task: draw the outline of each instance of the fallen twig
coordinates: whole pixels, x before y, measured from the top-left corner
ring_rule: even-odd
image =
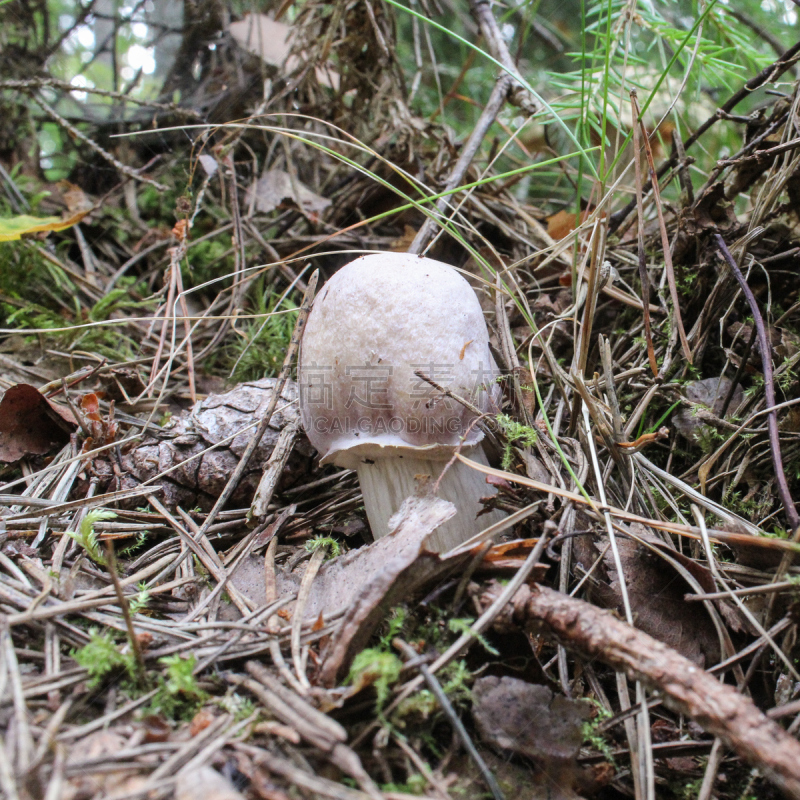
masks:
[[[668,646],[619,620],[611,613],[541,585],[520,588],[497,622],[524,627],[542,622],[562,645],[605,663],[663,694],[664,705],[692,718],[706,730],[719,738],[749,764],[758,769],[790,798],[800,798],[800,743],[756,708],[750,699],[739,694],[733,687],[723,684]],[[493,582],[481,596],[482,605],[488,606],[495,603],[503,588]]]

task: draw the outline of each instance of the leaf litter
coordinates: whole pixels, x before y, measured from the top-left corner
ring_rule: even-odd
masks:
[[[505,103],[522,115],[540,107],[527,90],[500,83],[460,146],[447,126],[415,115],[395,52],[399,13],[393,4],[310,3],[283,20],[284,7],[234,21],[185,9],[183,44],[160,101],[135,106],[124,93],[109,92],[129,130],[161,129],[111,146],[110,127],[94,119],[89,137],[62,113],[76,87],[18,75],[3,87],[21,108],[30,94],[85,164],[62,185],[65,216],[28,216],[11,173],[2,180],[15,215],[6,218],[10,268],[35,286],[25,298],[0,285],[9,335],[1,360],[0,455],[4,465],[0,527],[0,785],[8,798],[109,797],[288,798],[297,792],[342,800],[485,794],[540,797],[680,796],[688,775],[731,798],[749,781],[761,797],[800,797],[797,725],[795,510],[785,499],[798,496],[798,363],[796,94],[770,98],[757,116],[733,118],[737,102],[794,66],[796,48],[739,84],[719,115],[691,122],[687,137],[664,125],[648,172],[643,155],[637,185],[598,191],[579,206],[540,207],[514,189],[519,175],[440,199],[435,208],[458,221],[431,245],[433,256],[462,266],[479,292],[505,373],[503,418],[487,422],[497,507],[514,517],[494,538],[442,556],[427,551],[424,541],[453,510],[423,490],[404,504],[391,534],[371,544],[354,472],[320,468],[297,420],[297,386],[275,377],[229,383],[232,361],[259,375],[279,370],[259,349],[264,322],[296,311],[317,267],[328,277],[357,250],[422,249],[432,243],[418,199],[501,171],[479,148]],[[702,187],[686,180],[688,150],[713,124],[736,130],[739,152],[704,167]],[[475,1],[470,12],[492,58],[517,72],[490,8]],[[197,158],[183,155],[171,135],[189,118],[216,124],[244,118],[246,125],[196,132]],[[717,235],[750,283],[762,321],[745,302]],[[650,191],[647,176],[681,180],[682,195]],[[775,408],[765,403],[765,357],[774,365]],[[19,381],[35,371],[55,377],[37,387]],[[463,98],[456,81],[435,112]],[[279,351],[288,375],[292,350],[287,333]],[[563,162],[564,184],[580,184],[577,171]],[[45,198],[41,213],[62,211]]]

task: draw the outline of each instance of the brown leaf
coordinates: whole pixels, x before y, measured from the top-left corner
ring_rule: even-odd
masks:
[[[720,230],[724,231],[733,228],[738,223],[732,203],[725,199],[725,188],[723,182],[718,182],[707,191],[699,200],[694,207],[694,215],[697,228],[701,230],[708,229],[714,231]]]
[[[550,237],[555,240],[559,240],[563,238],[573,231],[577,226],[577,218],[576,214],[563,209],[547,218],[547,232]]]
[[[307,214],[319,214],[329,206],[331,201],[316,194],[287,172],[280,169],[274,169],[266,172],[248,191],[248,203],[255,195],[255,208],[262,213],[267,213],[277,208],[285,201],[291,201]]]
[[[562,695],[555,695],[547,686],[528,683],[513,677],[489,676],[476,680],[472,691],[474,720],[483,739],[503,749],[526,755],[538,761],[568,760],[576,758],[583,740],[582,724],[590,718],[590,710],[587,704],[570,700]]]
[[[141,723],[144,730],[144,743],[164,742],[168,741],[172,729],[168,721],[161,714],[149,714],[142,718]]]
[[[523,564],[538,541],[537,539],[518,539],[492,546],[484,556],[476,572],[480,574],[495,574],[499,572],[510,571],[516,572]],[[531,575],[530,580],[536,581],[543,580],[548,569],[548,564],[537,564]]]
[[[399,252],[404,253],[408,251],[416,236],[417,230],[408,224],[404,224],[404,233],[400,238],[393,240],[390,244],[389,249],[393,252]]]
[[[67,409],[49,402],[35,387],[27,384],[17,384],[6,391],[0,403],[0,461],[11,463],[29,455],[43,455],[66,443],[77,426],[72,413]]]
[[[726,377],[719,378],[713,377],[703,380],[690,382],[683,388],[686,399],[698,406],[710,409],[716,417],[721,413],[726,397],[733,383]],[[696,409],[683,407],[677,410],[671,417],[671,422],[675,429],[685,438],[691,441],[696,440],[705,426],[702,416]],[[737,384],[726,413],[727,417],[734,413],[744,398],[742,387]]]
[[[307,616],[314,616],[324,609],[329,618],[334,610],[346,608],[347,612],[322,655],[322,664],[319,677],[323,684],[331,686],[348,667],[354,655],[364,647],[371,634],[384,617],[390,606],[418,591],[426,584],[445,575],[470,559],[470,553],[446,559],[425,549],[426,539],[440,524],[454,515],[455,509],[451,503],[429,494],[419,495],[406,499],[395,517],[399,522],[391,533],[372,544],[331,562],[321,570],[312,587],[312,599],[307,610]]]
[[[484,741],[501,749],[525,755],[532,759],[547,773],[548,782],[559,788],[556,796],[548,793],[547,797],[576,798],[575,789],[583,782],[576,759],[583,739],[583,723],[590,718],[590,710],[587,704],[571,700],[561,695],[555,695],[547,686],[529,683],[512,677],[487,676],[476,680],[472,691],[473,705],[472,711],[476,726]]]
[[[683,595],[694,590],[662,558],[631,539],[619,537],[617,543],[635,627],[662,641],[698,665],[719,661],[719,642],[715,627],[708,614],[695,603],[686,602]],[[603,560],[603,569],[594,571],[595,579],[591,584],[590,593],[592,600],[602,606],[624,613],[619,578],[612,553],[608,548]],[[593,543],[585,537],[577,537],[574,542],[576,560],[587,570],[591,567],[599,552],[605,548],[604,539]],[[713,589],[713,583],[703,579],[700,584],[705,589]],[[637,530],[636,534],[646,538],[644,530]],[[669,555],[675,557],[675,552],[670,550]]]
[[[93,202],[80,187],[65,180],[57,182],[57,186],[61,191],[69,215],[85,214],[92,210],[94,206]]]
[[[214,713],[209,709],[204,708],[196,713],[190,722],[189,731],[190,736],[195,737],[209,726],[214,721],[215,717]]]

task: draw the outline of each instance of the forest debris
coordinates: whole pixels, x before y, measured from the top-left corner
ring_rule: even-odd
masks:
[[[472,711],[476,726],[484,741],[501,749],[524,755],[534,760],[537,764],[562,791],[577,784],[578,766],[576,760],[583,738],[583,724],[591,717],[588,704],[568,699],[562,695],[555,695],[547,686],[529,683],[509,676],[488,676],[477,679],[472,690],[473,706]]]
[[[53,216],[49,217],[35,217],[31,215],[19,215],[0,219],[0,242],[8,242],[30,237],[35,234],[61,231],[73,226],[85,218],[90,211],[82,211],[62,217]]]
[[[391,590],[393,597],[396,592],[413,591],[416,584],[417,569],[404,573],[418,559],[426,565],[420,564],[419,573],[433,579],[438,573],[431,567],[439,561],[424,549],[425,540],[440,522],[440,518],[451,514],[452,504],[434,497],[408,498],[401,511],[405,514],[403,524],[387,537],[331,560],[322,566],[312,584],[304,615],[305,621],[310,622],[319,619],[320,615],[326,620],[346,611],[360,594],[376,590],[375,601],[380,603],[380,592]],[[231,578],[231,583],[244,595],[257,604],[264,603],[265,580],[263,559],[254,555],[243,561]],[[291,572],[277,570],[277,597],[284,597],[298,593],[304,572],[300,570]],[[395,587],[397,580],[402,584]]]
[[[291,201],[306,214],[319,214],[330,205],[331,201],[315,193],[309,189],[297,179],[282,169],[272,169],[265,172],[249,189],[247,195],[247,203],[255,201],[255,207],[259,212],[266,213],[270,212],[282,205],[286,201]]]
[[[293,31],[293,26],[272,19],[264,13],[252,14],[245,14],[242,20],[230,24],[229,32],[241,48],[259,57],[267,64],[273,67],[283,67],[286,74],[292,74],[307,61],[306,54],[291,55],[291,38]],[[335,70],[316,67],[316,75],[320,84],[338,91],[340,80],[339,75]]]
[[[70,434],[76,429],[77,424],[71,411],[49,401],[34,387],[28,384],[18,384],[8,388],[0,402],[0,462],[12,463],[26,456],[35,455],[44,455],[68,442]]]
[[[708,732],[718,737],[746,762],[757,769],[790,798],[800,800],[800,743],[758,709],[748,697],[742,695],[732,686],[724,684],[663,643],[618,619],[612,613],[598,609],[590,604],[538,584],[532,588],[522,586],[497,622],[502,626],[542,624],[564,646],[604,663],[660,693],[665,704],[674,711],[689,716]],[[481,596],[481,604],[488,607],[503,590],[497,583],[491,583]]]
[[[347,608],[346,614],[323,653],[319,679],[325,685],[333,685],[347,668],[354,655],[364,647],[370,635],[383,618],[391,605],[409,596],[434,579],[439,579],[470,559],[470,553],[444,559],[426,549],[425,542],[439,525],[455,513],[454,505],[430,494],[419,495],[406,499],[395,517],[397,523],[393,531],[372,544],[331,563],[320,571],[307,607],[307,616],[312,617],[312,601],[317,614],[323,612],[328,616],[333,609]]]
[[[164,490],[163,503],[170,510],[177,506],[209,508],[222,491],[252,436],[252,424],[261,418],[271,399],[276,379],[267,378],[241,384],[226,393],[209,396],[170,422],[164,429],[172,438],[145,437],[132,451],[123,454],[119,489],[130,488],[144,482],[159,479]],[[296,403],[297,392],[295,384],[289,380],[284,389],[279,404],[247,470],[233,497],[236,501],[249,502],[282,431],[287,424],[296,425],[299,419]],[[298,441],[282,477],[287,482],[295,478],[311,451],[303,441]],[[108,481],[113,477],[111,462],[98,459],[93,463],[94,472]]]
[[[669,646],[699,666],[716,663],[720,657],[718,638],[713,624],[708,615],[685,601],[684,595],[689,587],[672,568],[654,553],[631,539],[618,538],[617,545],[631,608],[637,627]],[[611,551],[607,550],[603,560],[610,583],[598,585],[596,594],[602,596],[601,605],[619,610],[623,608],[620,580]]]
[[[232,784],[216,770],[209,766],[201,766],[196,768],[183,771],[177,777],[175,793],[175,800],[244,800],[244,796],[234,788]]]
[[[247,662],[246,668],[253,678],[230,674],[225,677],[231,683],[247,689],[277,718],[297,731],[302,738],[319,749],[335,765],[358,782],[361,788],[376,800],[381,800],[378,790],[365,771],[357,754],[346,744],[347,734],[340,725],[317,710],[270,675],[266,667],[256,662]]]
[[[694,404],[694,408],[681,408],[674,413],[671,419],[673,426],[683,437],[691,441],[696,441],[705,427],[701,412],[703,408],[710,409],[714,416],[719,417],[725,406],[725,402],[732,386],[731,380],[726,377],[717,378],[713,377],[702,380],[690,382],[684,388],[685,398]],[[728,407],[730,414],[734,413],[745,397],[741,386],[737,384]]]
[[[112,730],[101,730],[75,742],[66,760],[65,769],[68,778],[60,800],[77,800],[81,798],[96,796],[108,796],[116,792],[123,794],[135,790],[145,782],[144,774],[132,774],[130,767],[123,767],[110,771],[102,764],[106,760],[113,761],[113,756],[125,748],[125,739],[118,733]]]

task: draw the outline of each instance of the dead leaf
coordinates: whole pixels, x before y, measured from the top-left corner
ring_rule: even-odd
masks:
[[[389,250],[393,252],[399,252],[404,253],[408,251],[417,234],[417,230],[408,224],[404,224],[404,232],[401,237],[392,241],[389,246]]]
[[[307,214],[319,214],[330,205],[331,201],[316,194],[303,185],[300,181],[291,177],[288,172],[278,169],[266,171],[261,177],[248,191],[248,203],[255,193],[255,207],[259,212],[267,213],[277,208],[286,200],[292,201],[303,211]]]
[[[538,541],[537,539],[518,539],[492,546],[484,556],[481,563],[476,571],[479,574],[495,574],[508,571],[516,572],[522,565]],[[548,569],[548,564],[537,564],[529,579],[533,581],[543,580]]]
[[[508,676],[489,676],[477,679],[472,690],[474,719],[483,739],[503,749],[526,755],[538,761],[567,760],[576,758],[583,740],[582,724],[590,718],[590,710],[587,704],[570,700],[562,695],[555,695],[547,686],[533,684]]]
[[[94,203],[85,193],[80,187],[65,180],[57,182],[57,186],[61,191],[69,215],[75,215],[83,213],[87,213],[94,208]]]
[[[46,217],[42,218],[29,215],[22,215],[6,218],[0,218],[0,242],[13,241],[38,233],[46,233],[64,230],[80,222],[90,211],[85,211],[65,217]]]
[[[684,397],[697,406],[710,409],[715,416],[719,416],[722,411],[725,400],[733,383],[726,377],[719,378],[713,377],[704,380],[689,382],[684,388]],[[705,424],[694,408],[681,408],[672,415],[671,422],[677,431],[685,438],[691,441],[695,441]],[[744,398],[742,387],[737,384],[726,413],[727,417],[734,413]]]
[[[291,74],[306,62],[305,53],[301,53],[299,57],[290,55],[292,26],[272,19],[265,14],[246,14],[241,21],[230,23],[229,33],[241,48],[259,57],[267,64],[273,67],[283,67],[286,74]],[[339,74],[335,70],[318,66],[315,71],[320,84],[338,91],[340,80]]]
[[[693,208],[695,221],[698,230],[724,231],[732,229],[738,222],[732,203],[725,199],[725,188],[723,182],[718,182],[711,187],[697,202]]]
[[[11,463],[29,455],[43,455],[65,444],[78,425],[69,409],[50,402],[33,386],[26,384],[17,384],[6,391],[0,403],[0,462]]]
[[[547,218],[547,231],[549,236],[555,240],[559,240],[563,238],[573,231],[577,226],[577,215],[563,209]]]
[[[164,742],[168,741],[172,730],[168,721],[161,714],[149,714],[142,718],[141,722],[144,733],[144,743]]]
[[[656,554],[633,540],[619,537],[617,543],[635,627],[662,641],[698,665],[716,663],[720,657],[718,636],[709,615],[695,603],[686,602],[683,595],[693,590],[675,570]],[[601,551],[606,550],[601,569],[595,571],[590,582],[590,596],[598,605],[624,612],[619,578],[610,548],[606,549],[604,539],[593,542],[585,536],[574,539],[574,558],[586,571],[590,568]],[[644,529],[637,529],[635,534],[641,538],[655,537]],[[709,575],[707,580],[699,581],[704,588],[714,589]],[[674,550],[668,553],[674,557]]]
[[[232,784],[218,772],[209,766],[201,766],[185,770],[178,775],[175,790],[175,800],[245,800],[244,796],[234,788]]]
[[[568,798],[578,797],[574,789],[582,783],[576,759],[583,739],[583,724],[590,718],[590,710],[587,704],[556,695],[547,686],[528,683],[512,677],[487,676],[476,680],[472,690],[473,706],[472,711],[476,726],[484,741],[498,748],[527,756],[546,772],[550,783],[559,789],[559,797]]]
[[[548,225],[547,230],[548,235],[556,241],[564,238],[577,228],[579,225],[584,223],[594,209],[588,208],[581,211],[580,215],[568,211],[563,209],[547,218]]]
[[[211,709],[204,708],[195,714],[190,723],[189,730],[189,735],[192,737],[196,736],[208,727],[215,720],[215,716]]]

